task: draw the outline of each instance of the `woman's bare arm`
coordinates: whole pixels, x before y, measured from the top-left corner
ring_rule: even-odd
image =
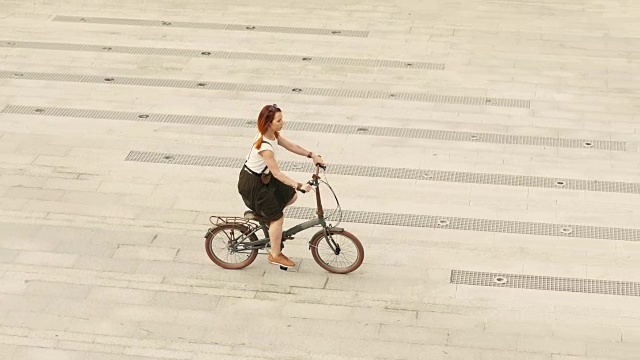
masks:
[[[295,189],[298,187],[298,182],[292,179],[281,172],[278,166],[276,159],[275,159],[273,151],[269,150],[266,150],[259,152],[273,176],[285,184]]]
[[[303,156],[307,156],[310,152],[299,145],[287,140],[281,134],[278,138],[278,144],[289,151],[296,154]]]
[[[324,164],[324,161],[321,156],[314,153],[310,151],[305,149],[299,145],[287,140],[281,134],[278,138],[278,144],[289,151],[296,154],[303,156],[309,157],[313,159],[314,163]]]

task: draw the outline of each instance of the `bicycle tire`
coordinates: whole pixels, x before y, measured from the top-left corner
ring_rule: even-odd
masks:
[[[344,264],[346,266],[334,266],[330,264],[323,258],[323,254],[329,250],[329,257],[333,256],[337,257],[343,254],[335,255],[326,242],[325,237],[323,232],[318,232],[310,241],[312,255],[317,264],[329,272],[340,274],[347,274],[359,268],[364,259],[364,249],[361,243],[356,236],[346,231],[336,231],[328,230],[329,235],[333,237],[335,241],[340,245],[342,251],[344,251],[343,245],[348,244],[352,244],[355,249],[355,260],[351,261],[347,260],[343,263],[342,261],[338,261],[338,265]],[[345,237],[347,240],[339,242],[335,239],[339,237]],[[321,241],[325,241],[324,246],[322,245]],[[349,251],[353,254],[353,249]]]
[[[241,269],[246,267],[252,263],[256,258],[258,254],[258,249],[253,249],[246,253],[235,253],[230,251],[228,243],[236,240],[236,229],[239,236],[250,231],[246,226],[238,224],[224,224],[213,229],[205,239],[205,249],[209,258],[217,265],[225,269]],[[242,254],[240,255],[248,254],[247,258],[238,262],[229,262],[224,260],[217,255],[213,249],[214,239],[222,232],[231,230],[231,234],[225,234],[223,238],[219,240],[223,242],[227,239],[227,244],[226,249],[228,255],[237,254]],[[249,241],[258,241],[257,235],[253,234],[249,236]]]

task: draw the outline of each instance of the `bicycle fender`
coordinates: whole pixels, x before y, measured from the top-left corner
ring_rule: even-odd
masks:
[[[328,231],[335,233],[341,233],[345,231],[345,229],[344,228],[336,227],[330,227],[332,228],[327,228],[327,232]],[[318,231],[311,237],[314,238],[321,235],[324,236],[325,233],[323,229],[322,229]]]

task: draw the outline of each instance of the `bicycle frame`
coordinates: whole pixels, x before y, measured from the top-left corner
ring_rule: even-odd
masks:
[[[238,217],[226,217],[214,216],[218,219],[214,225],[229,224],[235,224],[242,225],[248,228],[249,232],[243,234],[243,238],[246,239],[255,234],[262,228],[264,236],[261,240],[244,242],[242,240],[238,242],[236,250],[238,252],[249,251],[257,249],[259,250],[265,248],[270,241],[268,230],[269,228],[267,223],[261,222],[257,226],[254,221]],[[309,220],[283,231],[282,236],[282,242],[296,234],[307,229],[320,225],[330,247],[334,251],[336,251],[336,246],[329,234],[328,227],[324,218],[324,212],[320,195],[319,182],[320,176],[318,175],[320,167],[316,165],[316,170],[309,185],[315,186],[317,210],[317,217]],[[330,231],[337,232],[345,231],[341,228],[330,228]]]

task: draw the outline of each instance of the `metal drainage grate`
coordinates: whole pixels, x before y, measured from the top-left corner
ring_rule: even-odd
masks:
[[[428,215],[391,213],[342,210],[342,221],[354,223],[428,228],[488,232],[548,236],[584,238],[607,240],[634,241],[640,241],[640,229],[590,226],[571,224],[561,224],[499,220]],[[309,219],[315,216],[316,208],[294,207],[287,207],[285,211],[286,216],[299,219]],[[572,233],[567,233],[561,230],[568,227],[572,229]]]
[[[216,30],[239,31],[260,32],[283,33],[311,35],[339,36],[344,37],[368,37],[369,31],[346,30],[340,29],[307,28],[293,27],[263,26],[256,25],[238,24],[207,23],[172,21],[150,20],[116,18],[92,17],[68,16],[64,16],[58,15],[51,21],[58,22],[85,23],[90,24],[124,25],[137,26],[149,26],[179,28],[186,28]]]
[[[223,91],[235,91],[264,93],[293,94],[348,98],[398,100],[419,102],[500,107],[519,108],[530,108],[530,100],[447,95],[422,93],[394,93],[383,91],[322,88],[298,88],[293,86],[279,85],[266,85],[216,82],[201,82],[189,80],[119,77],[92,75],[26,72],[14,71],[0,71],[0,78],[9,78],[25,80],[58,81],[62,82],[127,85],[193,89],[201,89]],[[16,72],[23,75],[19,78],[15,77]]]
[[[353,176],[431,181],[461,183],[546,188],[555,188],[556,178],[482,173],[461,172],[449,171],[366,166],[354,165],[330,164],[329,171],[333,174]],[[166,163],[165,156],[170,156],[174,159],[171,164],[239,168],[244,162],[244,158],[220,157],[135,151],[131,151],[125,160],[129,161],[153,163]],[[640,183],[633,183],[572,179],[564,179],[569,184],[561,189],[568,190],[578,190],[619,193],[640,194]],[[279,165],[283,171],[288,171],[308,173],[314,171],[310,163],[306,162],[282,161]]]
[[[640,241],[640,229],[589,226],[568,224],[557,224],[515,221],[482,219],[410,214],[366,212],[346,210],[342,212],[344,222],[415,227],[506,233],[553,236],[586,238],[631,241]],[[181,155],[177,154],[131,151],[124,161],[139,162],[222,167],[239,169],[245,161],[241,158]],[[290,207],[285,210],[287,216],[304,219],[313,217],[315,213],[315,208]],[[281,166],[282,170],[308,172],[312,171],[310,163],[301,164],[296,162],[283,162]],[[333,174],[335,165],[331,165],[330,170]],[[360,176],[364,175],[354,174]]]
[[[296,62],[329,65],[337,65],[367,67],[398,68],[441,70],[445,70],[445,64],[439,63],[418,62],[378,59],[366,59],[331,57],[310,57],[302,55],[290,55],[219,51],[209,51],[167,48],[132,47],[122,46],[79,44],[36,42],[14,41],[0,40],[0,47],[30,49],[92,52],[113,53],[147,55],[178,56],[198,58],[213,58],[220,59],[266,61],[279,62]]]
[[[575,139],[498,134],[494,133],[475,133],[460,131],[434,130],[426,129],[348,125],[298,122],[287,122],[287,130],[339,134],[348,134],[425,139],[447,141],[474,142],[519,145],[570,148],[585,148],[582,143],[589,142],[593,145],[587,148],[595,150],[622,151],[627,151],[627,143],[620,141],[610,141]],[[219,126],[249,128],[255,128],[255,121],[248,119],[220,117],[176,115],[170,114],[127,112],[70,108],[53,108],[48,107],[42,115],[67,117],[122,120]],[[34,114],[35,106],[7,105],[0,113]],[[559,187],[565,186],[558,183]]]
[[[450,283],[457,284],[478,286],[497,287],[554,291],[625,296],[640,296],[640,283],[619,281],[588,279],[527,275],[482,272],[459,270],[452,270],[451,273]]]

